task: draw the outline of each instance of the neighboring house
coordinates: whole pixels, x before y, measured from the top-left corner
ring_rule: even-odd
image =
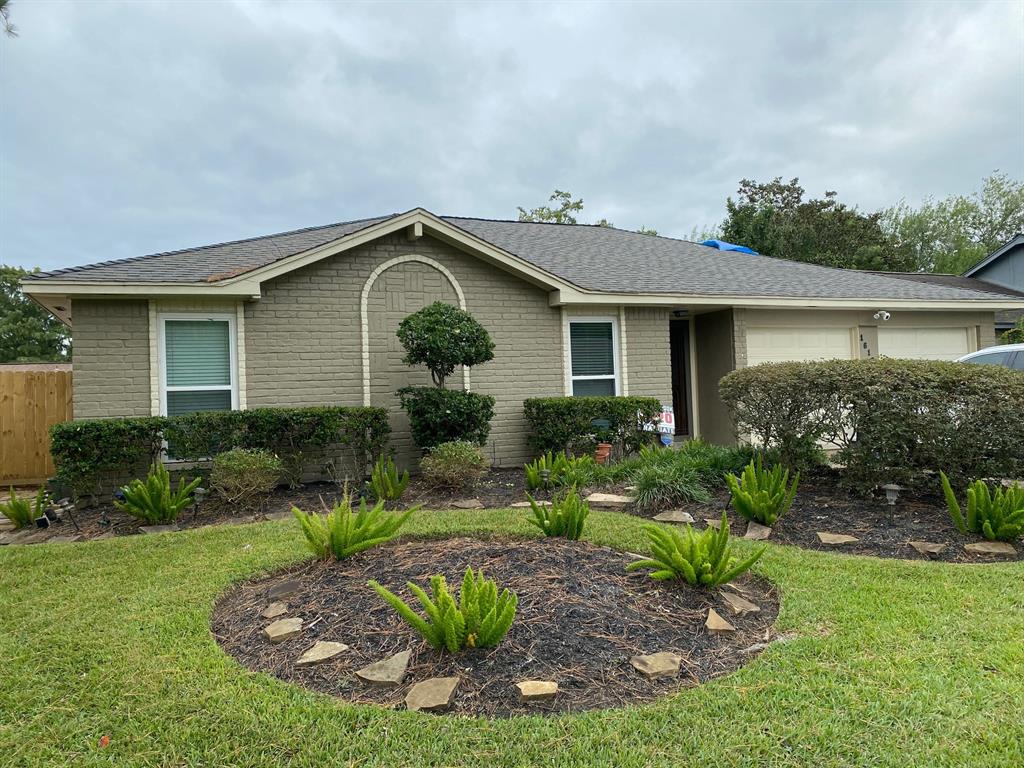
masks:
[[[1019,295],[1024,293],[1024,233],[1018,233],[1001,247],[964,273],[965,277],[982,280],[1005,289],[1010,289]],[[995,319],[997,334],[1013,327],[1024,314],[1024,309],[997,312]]]
[[[653,396],[675,406],[679,433],[728,443],[733,433],[717,391],[718,379],[735,368],[775,360],[863,357],[882,354],[953,358],[993,343],[993,312],[1024,307],[1022,298],[719,250],[688,242],[602,227],[442,217],[417,208],[406,213],[32,275],[22,283],[26,292],[73,328],[75,418],[138,416],[215,409],[332,404],[386,406],[393,413],[394,443],[402,461],[416,457],[395,392],[402,385],[429,383],[428,372],[405,367],[395,331],[402,317],[437,299],[464,307],[488,328],[496,344],[494,360],[449,380],[498,399],[487,453],[496,465],[515,465],[529,458],[522,403],[527,397],[600,394]]]

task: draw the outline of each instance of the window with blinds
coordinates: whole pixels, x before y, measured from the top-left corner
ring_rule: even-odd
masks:
[[[165,405],[166,414],[170,416],[200,411],[229,410],[233,407],[235,383],[232,361],[231,323],[228,319],[165,319],[163,328]]]
[[[572,389],[573,396],[617,395],[617,347],[615,337],[615,323],[611,320],[593,320],[577,321],[570,321],[570,354]]]

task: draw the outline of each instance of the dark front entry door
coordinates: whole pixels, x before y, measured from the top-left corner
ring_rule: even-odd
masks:
[[[672,319],[670,323],[670,345],[673,405],[676,424],[675,435],[689,435],[689,357],[690,353],[689,344],[689,319]]]

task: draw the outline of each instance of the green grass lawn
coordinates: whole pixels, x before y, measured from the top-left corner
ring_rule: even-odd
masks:
[[[77,544],[4,548],[0,553],[0,764],[7,766],[322,766],[591,765],[614,766],[1024,766],[1024,564],[965,566],[846,557],[772,546],[755,570],[779,583],[783,595],[779,629],[797,633],[797,639],[777,644],[732,675],[640,707],[553,718],[534,717],[495,721],[425,715],[350,705],[244,669],[220,651],[208,629],[213,602],[232,582],[306,557],[294,522],[278,522]],[[521,511],[418,513],[406,530],[431,537],[470,532],[532,534]],[[644,551],[640,519],[595,511],[588,522],[589,539],[632,551]],[[110,735],[109,747],[97,746],[102,735]]]

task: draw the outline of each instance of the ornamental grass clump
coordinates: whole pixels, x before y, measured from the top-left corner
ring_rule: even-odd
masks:
[[[991,541],[1013,541],[1024,532],[1024,487],[1015,485],[1005,489],[997,487],[994,494],[985,482],[978,480],[969,485],[966,492],[967,500],[967,513],[965,518],[948,478],[944,472],[940,472],[943,491],[951,517],[958,530],[964,533],[968,532],[980,535]]]
[[[575,487],[571,487],[567,493],[553,500],[550,507],[540,506],[531,495],[527,494],[534,517],[527,521],[539,528],[547,536],[578,540],[582,533],[585,522],[590,512],[589,504],[579,497]]]
[[[396,466],[390,457],[380,456],[376,462],[371,472],[370,487],[376,499],[386,501],[395,501],[400,499],[404,493],[409,483],[409,473],[406,469],[400,476]]]
[[[192,493],[200,484],[202,478],[196,478],[187,483],[184,477],[180,478],[177,490],[172,492],[170,474],[159,459],[154,461],[145,482],[136,478],[127,486],[120,488],[125,501],[114,500],[115,506],[122,511],[141,520],[150,525],[161,525],[173,523],[177,518],[182,510],[193,503]]]
[[[642,464],[629,474],[635,488],[634,495],[638,509],[657,509],[692,502],[705,503],[711,501],[711,495],[701,482],[700,473],[693,467],[681,461],[652,461]],[[670,454],[675,452],[667,449],[661,449],[659,453]]]
[[[0,513],[13,523],[14,527],[18,529],[32,526],[36,518],[43,516],[48,503],[48,497],[44,488],[40,488],[33,502],[25,498],[19,498],[12,487],[9,487],[9,502],[0,503]]]
[[[384,501],[380,500],[372,508],[367,506],[365,500],[361,500],[358,511],[353,511],[350,494],[346,493],[338,504],[326,515],[322,516],[293,507],[292,512],[298,521],[309,549],[322,559],[333,557],[341,561],[357,553],[391,540],[417,507],[400,514],[387,513],[384,509]]]
[[[739,479],[732,472],[725,476],[731,495],[732,507],[745,518],[770,527],[790,509],[796,493],[800,476],[798,471],[794,477],[792,484],[789,484],[789,470],[779,464],[770,470],[764,470],[760,455],[755,461],[751,461],[744,469]]]
[[[406,585],[419,600],[426,614],[426,619],[419,615],[402,599],[375,581],[368,581],[369,585],[411,626],[435,649],[456,652],[468,648],[483,648],[497,645],[506,635],[515,617],[518,599],[514,592],[504,588],[499,594],[497,583],[485,577],[481,570],[476,575],[470,566],[465,573],[457,602],[450,593],[444,575],[433,575],[430,580],[432,597],[411,581]]]
[[[438,445],[429,451],[420,461],[420,470],[424,481],[431,487],[452,491],[467,491],[473,489],[479,481],[488,471],[489,463],[482,450],[479,446],[469,441],[457,440]]]
[[[237,448],[216,455],[211,463],[210,484],[213,490],[228,503],[244,507],[257,502],[276,487],[280,481],[284,470],[282,463],[276,455],[267,450]]]
[[[732,555],[727,516],[723,513],[720,527],[717,531],[711,527],[698,533],[688,524],[681,534],[679,530],[653,525],[643,526],[651,545],[652,557],[634,562],[627,566],[628,571],[644,568],[651,569],[650,577],[657,580],[672,580],[681,579],[693,586],[711,587],[727,583],[748,570],[766,551],[767,547],[762,547],[750,557],[740,562]]]

